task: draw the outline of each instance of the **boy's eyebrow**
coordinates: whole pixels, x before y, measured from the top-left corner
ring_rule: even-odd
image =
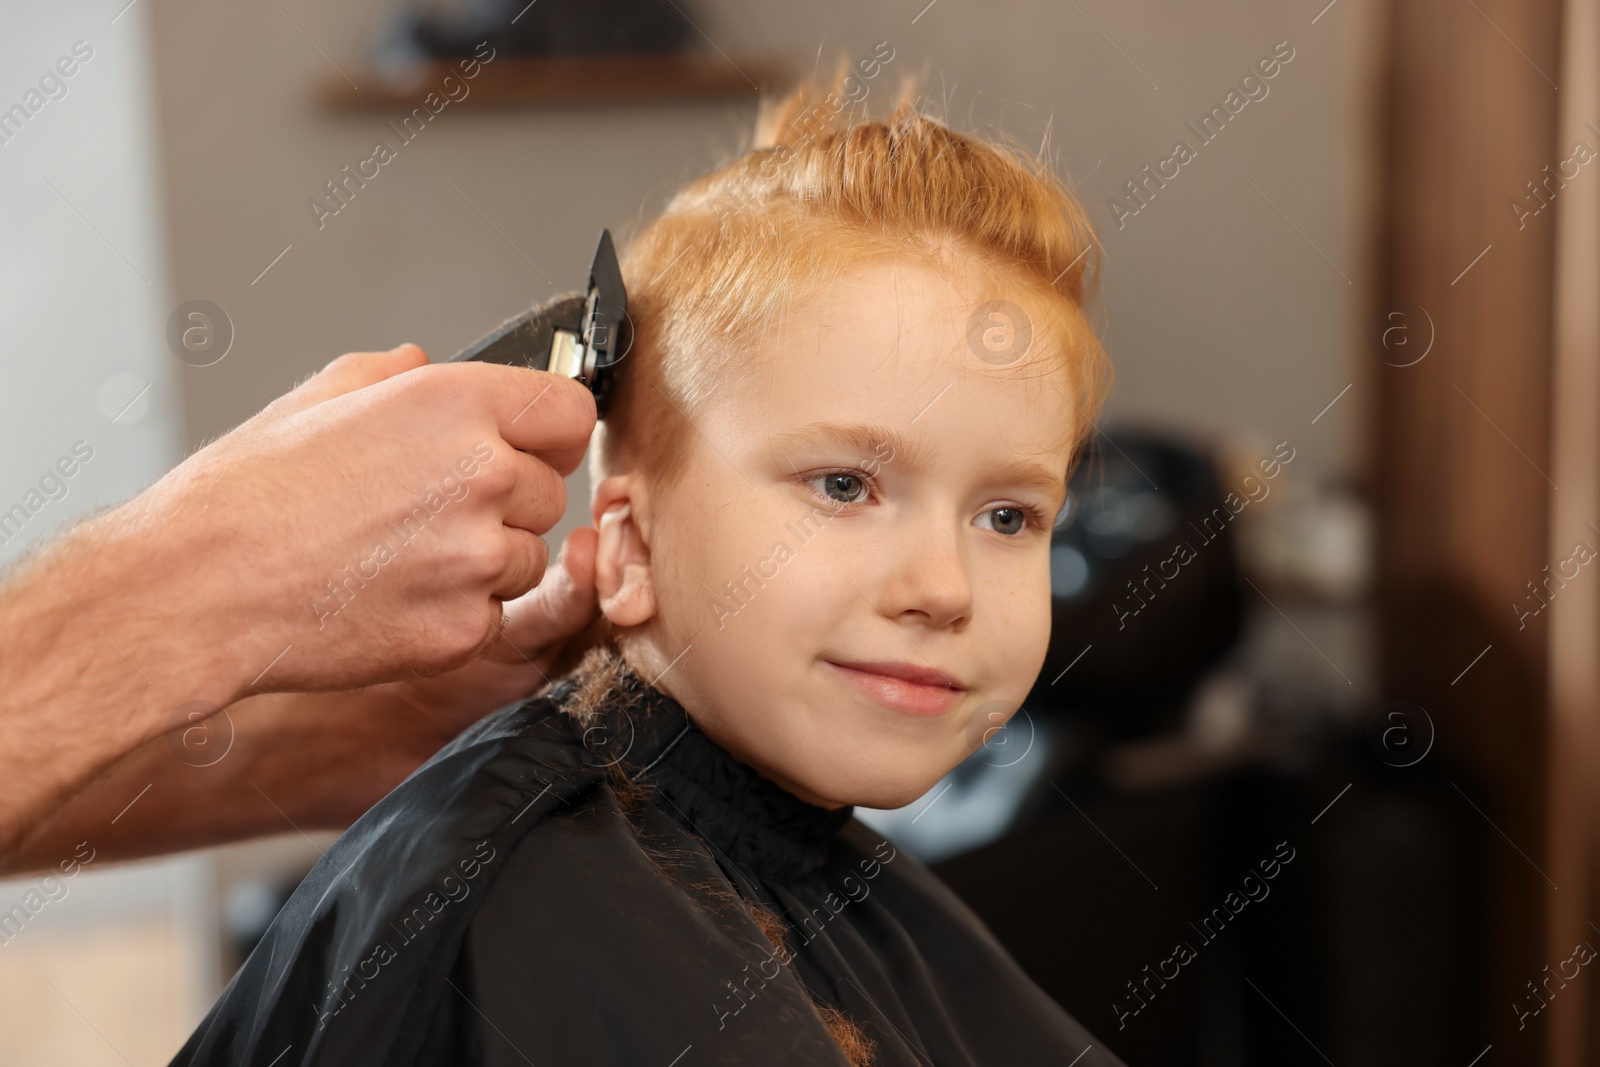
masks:
[[[1036,490],[1048,496],[1065,498],[1066,492],[1066,477],[1058,475],[1050,468],[1042,464],[1019,462],[995,468],[990,477],[994,483]]]
[[[886,444],[892,458],[888,462],[914,467],[920,466],[926,458],[924,445],[911,443],[902,433],[880,425],[826,422],[818,422],[771,436],[770,445],[774,451],[786,448],[822,445],[843,445],[856,453],[859,462],[877,461],[886,462],[881,450]]]
[[[895,430],[880,425],[819,422],[774,435],[769,442],[774,452],[787,448],[820,445],[841,445],[851,449],[862,463],[875,460],[881,463],[915,468],[923,465],[926,458],[926,445],[912,442]],[[994,468],[987,479],[995,483],[1036,490],[1043,493],[1064,496],[1066,480],[1047,465],[1021,460]],[[885,444],[890,450],[889,457],[885,457],[881,450]]]

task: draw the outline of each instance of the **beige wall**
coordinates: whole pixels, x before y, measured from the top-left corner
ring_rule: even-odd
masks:
[[[1367,256],[1360,202],[1364,146],[1355,81],[1365,0],[1343,0],[1319,19],[1260,0],[1194,6],[1148,0],[1135,3],[941,0],[917,17],[922,5],[703,3],[698,23],[725,53],[776,53],[809,70],[818,54],[867,54],[879,39],[896,48],[893,69],[923,74],[937,110],[1008,133],[1035,151],[1049,128],[1050,155],[1090,204],[1107,246],[1107,335],[1121,380],[1111,413],[1243,442],[1291,439],[1316,474],[1349,470],[1364,402],[1357,323]],[[445,112],[320,232],[305,202],[384,133],[390,111],[330,115],[312,102],[313,85],[334,72],[319,50],[352,73],[376,4],[280,0],[272,6],[153,0],[175,300],[203,297],[224,306],[237,327],[235,349],[217,366],[183,370],[190,447],[228,429],[339,352],[415,340],[441,359],[519,307],[580,282],[600,226],[620,227],[738,141],[754,112],[749,102]],[[1105,203],[1145,166],[1169,154],[1174,140],[1279,40],[1289,39],[1296,58],[1143,212],[1119,232]],[[1310,420],[1350,381],[1358,385],[1313,427]],[[450,186],[451,181],[506,234],[504,238]],[[287,245],[290,250],[262,279],[250,283]]]

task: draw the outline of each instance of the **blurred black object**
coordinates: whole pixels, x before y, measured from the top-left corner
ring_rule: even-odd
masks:
[[[486,40],[499,56],[538,57],[671,52],[683,50],[694,37],[689,0],[631,0],[464,0],[453,3],[423,3],[404,8],[395,17],[389,46],[415,59],[450,59],[470,55]]]
[[[933,866],[934,871],[977,913],[1035,981],[1132,1067],[1276,1067],[1333,1063],[1367,1067],[1461,1066],[1483,1050],[1483,1009],[1473,998],[1483,906],[1478,894],[1490,832],[1450,784],[1455,775],[1442,760],[1396,769],[1376,760],[1360,736],[1331,744],[1316,765],[1290,774],[1274,768],[1243,770],[1172,788],[1121,794],[1078,788],[1002,839]],[[1259,902],[1251,902],[1212,940],[1197,929],[1282,842],[1295,853]],[[1180,942],[1193,946],[1198,958],[1164,981],[1155,973]]]
[[[1071,478],[1067,507],[1054,534],[1051,552],[1053,626],[1045,667],[1025,705],[1036,713],[1055,710],[1090,717],[1113,737],[1135,736],[1170,723],[1198,682],[1240,637],[1243,618],[1242,588],[1230,515],[1211,458],[1177,440],[1152,434],[1120,432],[1094,440]],[[1194,557],[1181,565],[1172,558],[1179,544],[1189,545]]]

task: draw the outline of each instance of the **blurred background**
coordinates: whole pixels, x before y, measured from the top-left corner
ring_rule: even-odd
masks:
[[[0,563],[92,509],[124,500],[340,353],[415,341],[441,360],[527,305],[581,285],[601,226],[624,238],[681,184],[741,149],[762,89],[781,89],[840,58],[882,60],[869,107],[919,77],[923,112],[1009,143],[1065,177],[1090,209],[1105,249],[1100,320],[1119,380],[1051,549],[1055,623],[1049,660],[1024,710],[940,786],[903,811],[861,814],[937,868],[1051,994],[1130,1064],[1600,1064],[1595,982],[1574,949],[1599,942],[1592,772],[1600,707],[1600,583],[1583,565],[1600,545],[1600,171],[1600,16],[1598,0],[1120,0],[869,0],[801,5],[729,0],[339,0],[85,0],[0,13],[0,280]],[[283,836],[146,864],[82,863],[24,926],[0,928],[0,1063],[160,1064],[175,1052],[326,840],[285,826]],[[40,477],[67,454],[82,461],[64,490],[41,491]],[[394,149],[375,177],[350,177],[382,140]],[[42,886],[27,878],[0,884],[0,910]],[[443,75],[476,55],[480,73],[449,91]],[[404,128],[430,90],[450,99]]]

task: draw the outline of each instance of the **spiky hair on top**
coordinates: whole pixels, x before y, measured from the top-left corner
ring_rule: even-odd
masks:
[[[661,482],[675,474],[695,411],[752,365],[761,339],[797,303],[871,258],[918,256],[952,271],[984,270],[1037,296],[1051,321],[1033,327],[1066,367],[1070,399],[1082,417],[1070,430],[1079,444],[1109,391],[1112,369],[1085,311],[1098,273],[1099,245],[1084,207],[1047,164],[999,141],[961,132],[917,110],[914,80],[905,80],[885,119],[870,118],[864,94],[846,92],[851,77],[842,66],[832,77],[801,86],[785,97],[763,101],[749,149],[682,188],[628,243],[621,260],[636,338],[622,365],[592,459],[595,478],[632,469]]]

